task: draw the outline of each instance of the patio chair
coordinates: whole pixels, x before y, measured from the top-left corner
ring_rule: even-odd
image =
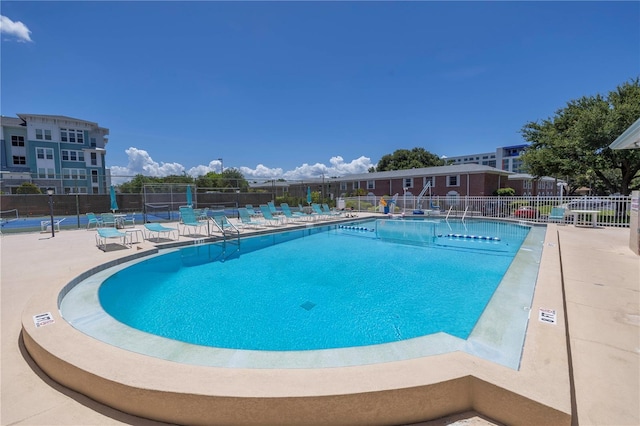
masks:
[[[257,228],[264,227],[266,224],[264,220],[252,218],[247,208],[239,208],[238,211],[240,218],[240,224],[243,228],[246,227],[252,227]]]
[[[313,211],[317,216],[315,217],[321,218],[330,219],[333,215],[330,213],[324,212],[321,208],[319,204],[313,203],[311,206]]]
[[[90,212],[92,213],[86,213],[86,214],[88,221],[87,226],[87,230],[90,229],[91,225],[95,225],[95,228],[102,227],[103,225],[101,218],[97,217],[94,213]]]
[[[326,213],[327,213],[332,216],[341,216],[342,214],[341,212],[334,210],[333,210],[328,206],[329,205],[325,203],[321,205],[321,210]]]
[[[160,242],[160,234],[167,235],[171,240],[171,234],[176,231],[176,240],[179,239],[179,233],[178,229],[169,227],[165,227],[165,226],[159,223],[145,223],[144,226],[149,234],[147,238],[145,235],[145,238],[151,240],[152,235],[155,233],[156,235],[156,242]]]
[[[114,214],[112,213],[101,213],[101,218],[103,226],[108,227],[112,227],[116,228],[117,224],[117,222]]]
[[[120,222],[123,228],[128,226],[133,227],[135,227],[135,216],[136,215],[132,214],[120,218]]]
[[[245,207],[250,216],[253,217],[261,216],[261,214],[256,211],[255,210],[251,204],[246,204],[246,206]]]
[[[312,216],[301,212],[293,212],[290,208],[290,206],[286,203],[281,203],[280,207],[281,207],[282,212],[287,219],[288,220],[298,221],[301,220],[309,220]]]
[[[208,222],[204,221],[198,220],[193,209],[189,207],[180,207],[180,218],[181,220],[179,224],[178,229],[180,229],[180,223],[182,226],[182,236],[193,235],[202,235],[197,233],[201,227],[208,226]],[[193,228],[195,233],[186,234],[187,228]],[[208,229],[206,234],[208,235]]]
[[[298,206],[300,212],[307,215],[312,219],[314,220],[320,216],[311,208],[311,212],[306,214],[305,209],[300,203]]]
[[[552,222],[564,223],[565,215],[565,209],[560,207],[553,207],[548,217],[548,222],[554,223]]]
[[[107,239],[121,239],[120,245],[126,248],[131,248],[127,244],[127,234],[114,228],[106,228],[96,228],[96,244],[101,250],[106,251],[107,247]]]
[[[274,203],[272,202],[268,202],[267,205],[272,215],[276,217],[282,214],[282,212],[277,210],[277,209]]]
[[[279,226],[284,224],[283,219],[287,220],[286,219],[286,218],[282,216],[280,217],[276,217],[272,215],[270,210],[268,206],[263,204],[260,205],[260,210],[267,224],[274,226]]]
[[[45,220],[40,222],[41,226],[41,232],[50,232],[51,230],[51,220]],[[60,230],[60,223],[61,223],[67,218],[63,218],[62,219],[58,219],[58,220],[54,219],[53,224],[54,230],[59,232]]]
[[[208,208],[204,208],[202,209],[194,209],[194,212],[198,220],[207,220],[209,216],[209,213],[210,209]]]

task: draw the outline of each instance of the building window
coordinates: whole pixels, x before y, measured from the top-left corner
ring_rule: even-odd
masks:
[[[23,136],[18,136],[12,135],[11,138],[12,146],[20,147],[24,147],[25,145]]]
[[[71,129],[61,128],[60,131],[60,138],[62,142],[78,143],[83,144],[84,142],[84,134],[82,130]]]
[[[367,183],[367,189],[375,189],[375,180],[368,180]]]
[[[78,179],[82,180],[86,179],[86,170],[84,169],[72,169],[66,168],[62,170],[63,174],[63,179],[69,179],[78,180]]]
[[[413,188],[413,178],[405,178],[404,181],[404,188]]]
[[[92,152],[91,155],[91,165],[96,166],[97,164],[97,154],[94,152]]]
[[[83,151],[63,150],[61,152],[63,162],[64,161],[73,161],[84,162],[84,153]]]
[[[92,182],[93,184],[97,184],[99,183],[98,178],[98,171],[96,170],[92,170],[91,173],[92,178]]]
[[[38,178],[43,179],[53,179],[55,178],[55,174],[54,169],[50,168],[38,168]]]
[[[64,193],[67,194],[87,194],[87,188],[85,187],[64,187]]]
[[[340,182],[340,190],[342,191],[346,191],[347,189],[347,183],[345,182]]]
[[[459,176],[457,175],[450,175],[452,176],[447,176],[447,185],[448,187],[455,186],[459,186]]]
[[[37,148],[36,151],[36,155],[38,159],[45,159],[53,160],[53,149],[49,148]]]
[[[360,183],[361,182],[357,181],[353,183],[353,189],[356,190],[360,188]]]
[[[51,130],[47,129],[35,129],[36,135],[36,139],[41,140],[48,140],[48,141],[52,140]]]
[[[91,147],[95,147],[97,146],[96,139],[97,138],[90,138],[90,145]]]
[[[26,165],[26,157],[24,156],[13,156],[12,158],[14,166],[15,165]]]
[[[423,180],[423,187],[426,187],[429,183],[432,189],[433,188],[435,184],[435,178],[432,176],[428,176],[430,177],[424,177]]]

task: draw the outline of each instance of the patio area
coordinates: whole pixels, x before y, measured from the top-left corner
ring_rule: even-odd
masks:
[[[432,360],[414,360],[404,363],[387,363],[374,372],[388,380],[388,388],[403,387],[402,381],[416,371],[426,376],[439,375],[421,369],[436,366],[446,369],[453,364],[477,364],[476,378],[491,387],[509,388],[509,394],[521,395],[540,404],[551,406],[561,415],[572,415],[571,423],[589,425],[640,425],[640,259],[628,248],[629,228],[586,228],[567,225],[549,225],[534,300],[521,371],[515,372],[464,356],[436,357]],[[21,335],[23,318],[33,313],[24,311],[33,298],[67,282],[97,265],[155,249],[155,243],[144,240],[127,249],[102,251],[95,247],[94,231],[64,230],[52,238],[49,234],[33,233],[2,235],[0,240],[2,315],[2,370],[1,425],[103,425],[124,424],[145,425],[164,424],[124,413],[99,403],[53,381],[34,362],[26,351]],[[419,413],[407,412],[402,423],[439,424],[491,424],[514,423],[518,412],[495,416],[504,401],[473,400],[461,409],[464,414],[427,422]],[[538,319],[539,308],[556,308],[559,317],[556,325],[543,324]],[[366,384],[344,385],[356,394],[367,391]],[[347,379],[362,377],[350,370],[343,373]],[[532,419],[521,413],[521,424],[532,423]],[[340,386],[328,382],[325,389],[332,390]],[[322,423],[319,417],[310,419],[309,423]],[[314,377],[320,381],[326,371]],[[547,381],[556,376],[558,384]],[[242,420],[242,412],[237,412],[237,419]],[[386,416],[382,413],[379,418],[382,423]],[[273,388],[276,394],[285,391]]]

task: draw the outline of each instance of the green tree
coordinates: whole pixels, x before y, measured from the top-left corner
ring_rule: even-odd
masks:
[[[238,189],[242,192],[247,192],[249,186],[248,183],[241,172],[234,168],[227,168],[222,173],[222,183],[221,187],[227,189],[234,190]]]
[[[42,192],[39,187],[32,183],[28,182],[23,182],[16,190],[17,195],[18,194],[42,194]]]
[[[500,188],[494,191],[493,195],[500,196],[515,196],[516,191],[515,190],[515,189],[508,187],[504,188]]]
[[[600,95],[585,97],[568,102],[567,106],[557,111],[555,116],[539,122],[528,122],[521,131],[525,140],[531,143],[521,158],[525,169],[535,176],[555,176],[562,179],[566,179],[571,193],[581,186],[588,186],[602,193],[616,193],[629,194],[631,190],[638,187],[638,180],[633,181],[640,173],[640,150],[612,150],[608,146],[633,123],[640,117],[640,79],[636,79],[619,86],[605,97]]]
[[[402,170],[438,166],[444,165],[444,160],[440,159],[438,156],[427,151],[423,148],[416,147],[410,150],[404,149],[399,149],[390,154],[384,155],[379,161],[375,171],[380,171]]]
[[[141,174],[137,174],[132,180],[119,185],[119,191],[122,193],[133,193],[137,194],[142,193],[142,189],[145,184],[161,183],[158,178],[151,177],[145,176]]]
[[[190,184],[191,184],[195,181],[192,177],[185,174],[181,175],[169,175],[162,178],[161,177],[162,183]]]

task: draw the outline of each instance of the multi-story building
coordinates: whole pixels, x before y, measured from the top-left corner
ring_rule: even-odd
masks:
[[[452,157],[446,157],[445,159],[450,165],[472,164],[476,164],[494,167],[499,169],[516,173],[523,173],[521,157],[522,152],[529,146],[524,144],[518,145],[502,147],[497,148],[495,152],[475,154],[470,154]]]
[[[110,182],[108,170],[105,166],[105,147],[109,130],[93,122],[75,118],[55,115],[17,114],[17,118],[1,116],[0,121],[0,190],[4,193],[14,193],[23,182],[31,182],[42,189],[53,188],[57,194],[79,193],[84,194],[106,194]]]

